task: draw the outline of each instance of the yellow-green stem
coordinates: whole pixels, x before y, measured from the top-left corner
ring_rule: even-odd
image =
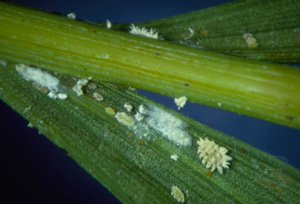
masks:
[[[200,103],[256,117],[300,129],[300,70],[292,67],[246,60],[194,49],[158,40],[149,39],[115,31],[103,29],[84,23],[51,14],[25,8],[1,2],[0,7],[0,58],[35,65],[42,68],[70,75],[85,77],[92,76],[95,80],[108,81],[156,92],[173,97],[186,96],[189,101]]]

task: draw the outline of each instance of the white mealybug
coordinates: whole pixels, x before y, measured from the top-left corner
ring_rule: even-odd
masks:
[[[27,125],[27,127],[32,128],[35,126],[33,124],[29,122]]]
[[[1,65],[6,67],[8,63],[7,62],[6,60],[0,59],[0,63]]]
[[[155,39],[159,39],[158,32],[154,29],[152,28],[148,31],[145,27],[141,28],[138,28],[140,27],[133,25],[135,24],[131,24],[129,33],[133,34],[134,35],[138,35],[147,37]]]
[[[68,18],[73,20],[76,19],[76,14],[72,12],[68,14],[67,15]]]
[[[123,107],[128,111],[126,112],[132,112],[130,111],[134,108],[133,107],[129,102],[125,102],[127,103],[124,103]]]
[[[171,155],[170,158],[175,161],[177,161],[179,157],[179,156],[175,154],[176,155]]]
[[[187,97],[185,96],[181,96],[183,97],[175,98],[174,97],[174,101],[178,108],[178,110],[179,110],[184,107],[185,103],[186,105]]]
[[[245,33],[243,36],[243,37],[246,41],[247,44],[249,48],[257,48],[258,46],[257,40],[253,37],[253,35],[249,33]]]
[[[57,99],[57,94],[55,92],[51,91],[48,93],[48,97],[53,99]]]
[[[111,21],[107,19],[106,22],[106,27],[107,29],[111,29],[112,25]]]
[[[206,165],[206,168],[211,168],[211,172],[212,172],[216,169],[218,170],[221,175],[223,172],[223,168],[228,168],[229,163],[228,161],[232,160],[232,158],[225,154],[229,151],[227,149],[216,144],[215,142],[208,139],[207,138],[203,139],[200,136],[200,140],[197,141],[198,147],[199,158],[202,159],[202,164]]]
[[[96,92],[93,93],[93,97],[96,101],[100,101],[99,102],[104,100],[104,97],[100,94]]]
[[[171,190],[171,194],[173,197],[174,198],[179,202],[184,203],[185,199],[185,197],[182,191],[179,187],[173,185]]]
[[[84,94],[82,88],[87,85],[90,79],[79,79],[76,84],[72,89],[77,95],[78,96],[80,96]]]
[[[63,100],[67,99],[68,95],[64,93],[58,93],[57,96],[58,99]]]
[[[88,83],[88,88],[93,90],[97,88],[97,85],[93,83]]]
[[[117,112],[117,115],[116,113],[115,117],[118,121],[119,122],[124,125],[129,126],[127,127],[132,127],[134,125],[134,121],[132,117],[128,115],[124,112]]]
[[[105,109],[106,113],[108,113],[110,115],[115,115],[115,113],[116,113],[114,109],[110,107],[106,107]]]

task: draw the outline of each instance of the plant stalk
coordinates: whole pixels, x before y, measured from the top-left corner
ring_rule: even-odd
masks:
[[[74,75],[82,77],[92,76],[95,80],[111,82],[159,93],[165,95],[175,97],[186,96],[190,102],[200,103],[219,108],[255,117],[296,128],[300,128],[300,69],[292,67],[247,60],[195,49],[164,41],[148,39],[116,31],[101,28],[63,17],[6,3],[0,1],[0,58],[38,66],[45,69],[68,75]]]

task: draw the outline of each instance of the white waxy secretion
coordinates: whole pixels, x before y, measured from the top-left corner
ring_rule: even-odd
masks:
[[[139,112],[142,114],[146,113],[145,107],[142,105],[140,105],[139,108]]]
[[[24,79],[29,81],[33,81],[40,85],[45,87],[49,90],[52,91],[57,92],[59,88],[59,79],[53,76],[49,73],[38,68],[33,67],[22,64],[17,64],[16,67],[17,72],[22,75]]]
[[[179,146],[190,146],[192,143],[191,137],[189,135],[185,130],[186,126],[187,126],[183,121],[169,113],[163,110],[156,107],[151,107],[147,109],[142,105],[139,108],[139,112],[144,114],[144,120],[148,126],[154,129],[162,134],[162,136]]]
[[[59,79],[53,76],[49,73],[38,68],[33,67],[22,64],[17,64],[16,67],[17,72],[22,75],[24,79],[29,81],[33,81],[36,87],[44,87],[44,88],[40,90],[44,90],[44,93],[47,93],[49,89],[48,97],[53,99],[57,99],[64,100],[67,98],[67,94],[63,93],[58,93],[59,89]]]
[[[144,117],[141,113],[137,112],[134,116],[137,121],[141,121]]]
[[[134,35],[138,35],[148,37],[148,38],[159,39],[159,38],[158,34],[156,30],[152,28],[148,31],[145,27],[141,28],[138,28],[140,27],[133,25],[135,24],[131,24],[129,33],[133,34]]]

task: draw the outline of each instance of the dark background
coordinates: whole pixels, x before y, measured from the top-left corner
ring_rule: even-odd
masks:
[[[61,150],[50,142],[35,129],[26,128],[28,123],[0,100],[0,125],[1,131],[0,154],[1,181],[0,202],[4,204],[4,199],[8,199],[9,203],[16,201],[38,203],[36,202],[49,203],[120,203],[113,196]],[[300,130],[289,128],[264,121],[197,104],[188,103],[180,112],[196,120],[246,142],[283,160],[300,169]],[[200,1],[190,0],[183,1],[179,0],[125,1],[117,0],[107,1],[85,0],[35,0],[14,0],[21,4],[66,14],[72,12],[76,13],[77,18],[92,21],[104,22],[108,18],[112,23],[121,22],[136,22],[166,17],[223,3],[229,1],[223,0]],[[137,91],[140,93],[171,108],[176,109],[173,99],[144,91]]]

